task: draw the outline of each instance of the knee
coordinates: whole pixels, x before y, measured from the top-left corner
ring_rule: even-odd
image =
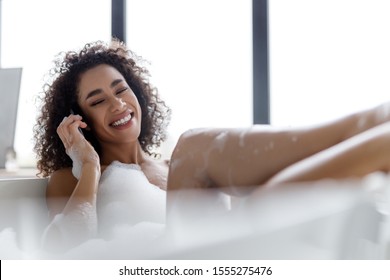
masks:
[[[193,157],[198,152],[202,149],[204,149],[207,141],[207,136],[211,132],[207,129],[197,128],[188,130],[181,134],[173,151],[172,156],[172,160],[178,159],[184,157]]]
[[[181,135],[172,154],[168,177],[168,190],[187,188],[197,188],[204,184],[205,184],[206,173],[204,163],[204,151],[207,145],[207,139],[204,129],[193,129],[185,132]]]
[[[210,129],[204,128],[195,128],[187,130],[180,135],[178,142],[178,144],[189,143],[191,143],[197,139],[201,138],[210,134]]]

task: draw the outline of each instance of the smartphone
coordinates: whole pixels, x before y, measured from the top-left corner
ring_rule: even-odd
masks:
[[[81,128],[79,126],[78,128],[79,132],[84,136],[84,134]],[[70,111],[70,115],[71,114],[75,115],[74,111],[71,109]]]

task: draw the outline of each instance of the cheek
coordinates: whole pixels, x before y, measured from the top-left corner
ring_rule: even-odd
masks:
[[[140,114],[142,113],[142,109],[140,103],[138,99],[135,95],[132,95],[131,99],[131,103],[136,105],[137,109],[139,110]]]
[[[98,128],[104,126],[104,115],[102,114],[99,114],[92,116],[91,123],[92,126]]]

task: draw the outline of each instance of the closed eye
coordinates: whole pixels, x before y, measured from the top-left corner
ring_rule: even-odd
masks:
[[[104,99],[100,99],[98,100],[97,100],[91,103],[91,106],[95,106],[102,103],[103,101],[104,103]]]
[[[104,99],[97,99],[97,100],[92,102],[91,105],[92,107],[100,104],[104,102],[106,100]],[[115,92],[115,95],[120,95],[118,94],[124,93],[130,88],[126,87],[123,87],[125,88],[121,88]]]
[[[124,92],[129,88],[126,87],[124,88],[122,88],[117,91],[116,94],[120,94]]]

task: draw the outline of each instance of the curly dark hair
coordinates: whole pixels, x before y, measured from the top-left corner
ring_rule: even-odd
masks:
[[[40,102],[40,114],[34,127],[34,136],[35,144],[34,149],[37,155],[37,167],[39,171],[38,175],[45,177],[49,176],[53,172],[59,169],[72,166],[72,161],[65,151],[64,146],[56,131],[57,127],[62,121],[64,117],[69,115],[71,110],[76,114],[84,115],[77,102],[77,88],[81,74],[94,67],[103,64],[110,65],[120,72],[137,97],[142,113],[141,133],[138,139],[142,148],[147,154],[154,156],[158,155],[153,151],[166,139],[166,129],[170,119],[171,111],[159,96],[157,88],[153,87],[149,82],[150,72],[140,64],[146,62],[127,48],[125,44],[113,38],[109,44],[99,41],[86,44],[79,52],[73,51],[60,53],[54,62],[54,66],[48,74],[49,81],[44,84],[42,94],[39,98]],[[91,132],[85,131],[85,137],[94,147],[100,155],[100,149],[99,144],[96,138]]]

